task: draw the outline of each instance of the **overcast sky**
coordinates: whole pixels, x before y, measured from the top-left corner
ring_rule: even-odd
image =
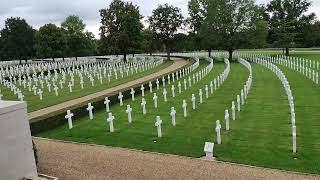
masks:
[[[12,16],[15,17],[21,17],[27,20],[28,23],[37,29],[41,26],[48,23],[52,23],[59,24],[69,15],[78,15],[82,19],[83,19],[87,26],[86,29],[91,32],[93,32],[98,39],[100,19],[99,10],[106,7],[110,4],[111,0],[8,0],[4,3],[5,2],[0,3],[0,28],[3,28],[5,19]],[[175,6],[180,7],[184,15],[188,14],[187,8],[187,4],[189,0],[126,0],[128,1],[132,1],[133,3],[138,5],[143,16],[147,16],[151,15],[153,9],[157,7],[157,4],[161,4],[168,3]],[[319,20],[320,14],[320,0],[312,0],[313,4],[310,11],[316,13]],[[255,0],[259,4],[266,3],[271,0]]]

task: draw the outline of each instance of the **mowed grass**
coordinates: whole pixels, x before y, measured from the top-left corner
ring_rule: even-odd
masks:
[[[109,132],[109,126],[107,123],[107,113],[103,110],[94,113],[94,118],[91,122],[88,117],[84,117],[74,122],[74,128],[68,131],[67,124],[52,130],[36,135],[42,137],[71,141],[129,148],[151,151],[181,155],[196,157],[204,156],[203,147],[206,141],[215,141],[215,121],[218,119],[223,120],[225,108],[231,106],[231,102],[240,91],[248,77],[249,73],[245,67],[238,63],[232,63],[230,75],[221,87],[211,95],[208,100],[204,98],[204,104],[199,104],[198,89],[202,88],[204,93],[204,87],[225,69],[226,65],[222,63],[217,63],[211,73],[191,88],[179,94],[176,85],[176,97],[171,99],[171,85],[166,87],[168,92],[168,103],[163,102],[162,88],[157,92],[158,98],[158,109],[153,108],[152,94],[146,93],[147,107],[147,115],[142,115],[141,102],[141,97],[137,97],[136,101],[132,102],[131,99],[124,101],[124,106],[120,107],[118,103],[110,108],[115,118],[114,124],[115,130],[114,134]],[[161,116],[163,137],[158,139],[157,135],[157,130],[154,124],[157,115]],[[125,111],[127,103],[133,108],[133,123],[129,125]],[[177,111],[176,120],[177,124],[174,128],[171,123],[170,110],[171,107],[175,107]],[[184,119],[181,105],[184,98],[188,103],[188,117]],[[192,110],[191,97],[191,93],[195,93],[197,100],[197,106],[196,110]],[[201,69],[208,65],[208,62],[201,61],[200,67],[196,71]]]
[[[24,95],[25,96],[24,101],[26,101],[28,105],[28,112],[32,112],[40,109],[64,102],[70,100],[75,99],[87,95],[104,90],[105,89],[119,85],[142,77],[151,74],[167,67],[171,65],[172,61],[165,60],[164,63],[154,68],[152,68],[146,71],[135,73],[135,70],[133,76],[129,71],[129,76],[126,76],[126,73],[124,73],[124,77],[122,79],[120,73],[118,73],[118,80],[113,76],[109,83],[108,78],[104,78],[102,84],[95,78],[94,86],[92,86],[88,78],[84,77],[84,89],[81,89],[80,80],[76,74],[74,78],[75,85],[71,94],[69,90],[68,84],[70,80],[69,74],[66,79],[66,82],[63,89],[60,89],[60,85],[58,82],[57,86],[59,87],[58,93],[59,91],[59,96],[56,96],[52,85],[51,88],[51,92],[49,92],[47,87],[44,82],[43,95],[43,100],[40,100],[39,96],[34,94],[32,89],[30,93],[27,86],[24,90],[23,85],[19,87]],[[0,85],[0,89],[3,95],[3,100],[18,100],[17,96],[12,93],[9,89],[2,85]],[[59,75],[59,79],[61,79],[61,75]],[[41,83],[38,83],[39,88]],[[19,85],[18,82],[17,80],[17,85]]]

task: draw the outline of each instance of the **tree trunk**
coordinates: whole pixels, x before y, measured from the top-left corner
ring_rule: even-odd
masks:
[[[77,56],[75,57],[77,62],[78,59]]]
[[[233,50],[228,50],[229,56],[229,61],[231,62],[233,59]]]
[[[124,58],[124,61],[126,64],[127,60],[127,54],[125,53],[123,54]]]
[[[65,58],[63,56],[63,61],[65,61]]]
[[[27,59],[26,60],[25,59],[26,65],[28,60]]]
[[[19,63],[21,66],[22,64],[22,60],[20,58]]]
[[[284,55],[289,56],[290,55],[289,52],[289,48],[285,48],[285,52],[286,54]]]
[[[135,54],[133,52],[133,57],[135,57]]]
[[[53,59],[53,62],[55,62],[55,58],[51,58]]]
[[[208,49],[208,52],[209,56],[208,54],[209,58],[211,58],[211,54],[212,50],[210,49]]]
[[[169,61],[170,59],[170,49],[167,45],[166,49],[167,47],[167,57]]]

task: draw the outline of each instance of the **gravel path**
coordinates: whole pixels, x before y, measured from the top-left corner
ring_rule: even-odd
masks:
[[[94,145],[87,145],[72,143],[66,143],[57,141],[34,138],[35,143],[38,149],[39,165],[39,172],[58,177],[62,180],[83,180],[130,179],[145,179],[147,180],[160,179],[233,179],[237,180],[242,179],[278,179],[288,179],[292,180],[313,179],[320,179],[320,176],[305,175],[261,168],[243,166],[227,163],[190,158],[171,155],[167,155],[117,148]]]
[[[172,58],[174,61],[174,63],[168,67],[152,74],[143,77],[138,79],[136,79],[126,83],[98,92],[79,98],[71,100],[45,108],[32,112],[28,113],[28,116],[29,120],[36,118],[55,112],[59,110],[65,109],[81,103],[84,103],[90,101],[90,100],[98,97],[110,95],[123,89],[126,89],[130,87],[144,83],[144,82],[153,80],[160,77],[165,74],[172,72],[188,64],[189,63],[185,60],[180,58]]]

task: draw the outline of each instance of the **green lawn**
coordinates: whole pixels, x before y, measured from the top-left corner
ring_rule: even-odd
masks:
[[[20,88],[25,97],[24,99],[28,104],[28,112],[34,111],[70,100],[94,93],[102,90],[122,84],[135,79],[140,78],[149,74],[151,74],[167,67],[171,65],[173,61],[164,61],[164,63],[154,68],[150,69],[146,71],[135,73],[132,76],[129,72],[129,76],[126,76],[126,73],[124,73],[124,78],[121,78],[120,73],[117,80],[113,78],[109,83],[107,78],[104,79],[103,84],[96,80],[95,81],[95,86],[91,86],[91,83],[88,78],[84,78],[84,89],[81,89],[79,77],[75,76],[75,85],[71,94],[68,87],[67,82],[64,86],[63,90],[60,89],[60,85],[58,83],[57,85],[59,88],[58,93],[59,91],[59,96],[55,96],[54,90],[52,85],[51,90],[52,88],[51,94],[48,90],[44,82],[44,87],[43,92],[44,90],[43,100],[41,101],[38,95],[34,97],[33,91],[29,92],[27,87],[25,90],[22,85]],[[2,85],[0,85],[0,88],[3,95],[3,100],[18,100],[17,96],[13,94],[10,90]],[[66,82],[70,80],[70,76],[67,76]]]
[[[178,95],[174,99],[169,98],[167,103],[163,102],[162,97],[159,92],[158,109],[154,109],[150,94],[146,94],[147,106],[147,115],[143,116],[140,104],[142,97],[138,97],[136,101],[132,104],[131,99],[124,102],[124,106],[115,105],[111,109],[116,119],[114,122],[115,129],[115,133],[109,133],[106,118],[106,112],[100,111],[94,113],[94,120],[91,122],[85,117],[75,122],[74,130],[69,131],[66,125],[44,133],[39,134],[38,136],[56,139],[60,139],[72,141],[99,144],[123,147],[174,154],[197,157],[203,156],[203,146],[206,141],[214,141],[214,136],[215,120],[224,118],[224,108],[231,106],[231,101],[240,91],[249,75],[248,70],[243,66],[237,63],[231,65],[231,71],[229,77],[221,87],[202,104],[197,104],[197,109],[192,112],[190,99],[193,92],[197,94],[200,87],[202,88],[224,70],[226,64],[218,63],[209,75],[199,82],[192,88]],[[163,121],[162,127],[163,133],[163,138],[157,138],[156,128],[154,125],[157,114],[160,115]],[[129,102],[133,110],[133,116],[134,122],[128,125],[127,116],[124,111]],[[176,116],[177,127],[171,126],[171,119],[169,115],[171,106],[175,107],[177,111],[177,118]],[[181,104],[183,99],[187,99],[188,105],[188,117],[184,119]],[[202,62],[198,70],[199,70],[208,64],[206,62]],[[168,88],[168,98],[172,95]]]
[[[320,102],[319,86],[299,73],[279,65],[290,82],[295,102],[297,133],[297,155],[292,155],[292,143],[291,124],[288,100],[280,80],[272,71],[261,65],[252,64],[253,72],[253,84],[247,100],[240,113],[237,113],[237,121],[230,121],[230,131],[225,132],[224,110],[231,107],[231,103],[240,92],[248,77],[249,73],[245,67],[238,63],[232,63],[230,75],[221,87],[202,104],[197,104],[197,109],[192,111],[190,99],[192,93],[198,94],[198,89],[202,88],[224,70],[225,64],[217,63],[211,73],[192,88],[181,94],[177,94],[175,99],[170,98],[166,104],[162,100],[162,96],[158,91],[159,107],[156,111],[151,100],[152,96],[147,92],[147,115],[143,116],[140,104],[141,96],[133,103],[131,99],[124,101],[124,106],[115,105],[110,108],[116,118],[114,122],[115,130],[114,134],[107,131],[109,127],[106,121],[106,114],[103,110],[94,113],[94,120],[90,122],[89,117],[84,117],[76,121],[71,132],[67,128],[67,124],[52,130],[37,135],[48,138],[129,148],[195,157],[203,157],[203,146],[206,141],[216,142],[215,129],[215,121],[219,119],[222,125],[222,145],[215,145],[214,154],[218,160],[295,171],[320,174]],[[162,126],[163,138],[157,138],[157,132],[154,124],[156,115],[160,115],[163,122]],[[129,125],[127,121],[127,116],[125,112],[126,104],[130,104],[133,109],[133,123]],[[175,107],[177,111],[177,127],[172,127],[170,113],[171,106]],[[183,99],[187,99],[188,105],[188,118],[183,118],[181,103]],[[305,52],[294,55],[317,59],[320,55],[314,53]],[[200,67],[197,71],[206,66],[206,62],[201,61]],[[171,90],[167,87],[169,97],[171,97]]]

